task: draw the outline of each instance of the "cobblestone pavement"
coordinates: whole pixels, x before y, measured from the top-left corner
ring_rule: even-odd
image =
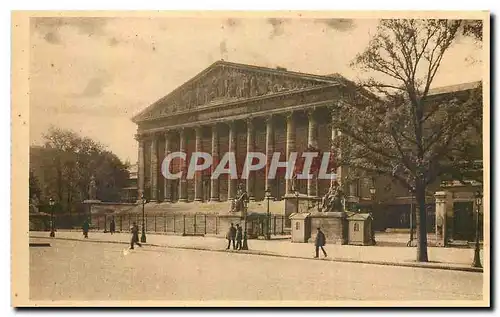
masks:
[[[325,245],[330,259],[337,260],[398,264],[407,265],[415,263],[416,253],[416,248],[403,246],[362,246],[340,245]],[[282,256],[311,258],[314,254],[314,247],[312,243],[292,243],[288,240],[248,240],[250,251]],[[227,245],[227,241],[221,238],[209,237],[186,237],[169,235],[147,234],[147,243],[163,246],[182,248],[188,248],[212,250],[223,250]],[[463,269],[470,269],[473,257],[474,250],[469,248],[450,248],[428,247],[429,263],[421,264],[424,266]],[[99,232],[90,232],[88,241],[126,242],[130,240],[130,235],[126,233],[111,234]],[[81,232],[60,231],[56,233],[56,238],[75,239],[83,239]],[[48,237],[49,232],[31,232],[29,237]]]
[[[53,240],[48,248],[30,248],[30,296],[32,300],[236,300],[428,300],[482,300],[482,274],[465,272],[345,263],[318,260],[314,261],[242,254],[173,249],[147,246],[125,253],[126,246],[122,244]],[[32,238],[31,242],[45,242],[48,240]]]

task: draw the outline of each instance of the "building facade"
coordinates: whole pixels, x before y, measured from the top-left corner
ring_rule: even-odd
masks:
[[[341,76],[320,76],[291,72],[281,69],[273,69],[218,61],[183,85],[142,112],[132,120],[139,125],[136,137],[139,143],[138,164],[138,191],[151,201],[224,201],[234,197],[239,181],[223,176],[217,180],[210,180],[211,170],[195,175],[195,179],[166,180],[161,173],[161,163],[166,154],[173,151],[187,152],[187,160],[173,163],[175,170],[184,170],[194,150],[211,153],[214,160],[219,159],[229,150],[235,153],[239,175],[247,152],[255,151],[265,153],[269,157],[275,152],[281,152],[281,161],[285,161],[291,151],[304,152],[309,145],[327,152],[336,133],[331,126],[332,107],[337,101],[351,98],[352,90]],[[266,190],[270,191],[272,198],[279,200],[291,193],[292,183],[279,176],[274,180],[266,179],[266,170],[250,173],[247,180],[242,180],[251,200],[263,200]],[[314,197],[323,196],[330,184],[329,180],[298,180],[297,189],[302,193]]]
[[[273,200],[281,200],[295,190],[312,198],[324,196],[330,185],[330,180],[314,179],[297,181],[296,188],[292,188],[292,182],[285,179],[279,169],[277,179],[266,179],[267,170],[252,172],[247,179],[234,180],[225,175],[216,180],[210,178],[217,161],[228,151],[236,153],[236,164],[240,175],[247,152],[265,152],[268,160],[274,152],[281,152],[280,161],[286,161],[290,152],[304,152],[310,146],[325,151],[330,151],[332,140],[339,134],[331,126],[333,110],[337,102],[351,102],[356,97],[354,85],[340,75],[321,76],[294,72],[281,68],[269,68],[218,61],[135,116],[133,120],[137,125],[138,158],[137,185],[139,198],[143,195],[148,201],[165,202],[192,202],[227,201],[235,196],[239,184],[243,184],[251,200],[264,200],[266,191],[270,192]],[[387,177],[358,179],[345,186],[349,202],[362,209],[371,209],[375,203],[386,214],[378,228],[395,227],[408,228],[410,212],[416,201],[410,193]],[[176,151],[187,152],[187,159],[173,162],[172,172],[185,170],[193,152],[208,152],[214,159],[213,169],[197,173],[193,180],[184,178],[173,180],[164,179],[161,172],[161,164],[166,154]],[[429,94],[434,96],[476,88],[477,84],[437,89]],[[434,226],[435,200],[431,194],[428,198],[428,218],[430,231]],[[343,171],[338,169],[338,179],[343,182]],[[375,187],[377,193],[375,197],[370,193],[370,187]],[[437,182],[434,191],[438,190],[441,182]]]

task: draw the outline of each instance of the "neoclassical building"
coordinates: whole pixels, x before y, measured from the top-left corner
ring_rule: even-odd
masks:
[[[341,99],[352,98],[352,90],[348,81],[338,75],[322,76],[294,72],[281,68],[276,69],[218,61],[175,90],[150,106],[132,119],[138,126],[136,138],[139,143],[138,164],[138,183],[139,197],[142,193],[151,201],[189,202],[194,201],[223,201],[234,197],[239,180],[231,180],[225,175],[215,180],[210,179],[210,170],[196,175],[194,179],[166,180],[161,173],[161,163],[166,154],[172,151],[187,152],[187,161],[174,162],[174,170],[185,169],[192,152],[199,151],[211,153],[215,161],[229,151],[235,152],[239,175],[247,152],[254,151],[265,153],[269,158],[275,152],[281,152],[281,161],[287,161],[288,153],[305,151],[309,145],[327,152],[336,133],[331,127],[331,107]],[[241,180],[252,200],[263,200],[267,189],[275,200],[279,200],[291,193],[292,184],[281,176],[274,180],[266,180],[266,170],[251,173],[247,180]],[[329,180],[298,180],[297,188],[301,193],[313,197],[323,196],[330,184]]]
[[[274,200],[279,201],[296,189],[303,195],[314,199],[323,196],[330,185],[330,181],[314,179],[297,181],[297,188],[292,189],[292,183],[283,177],[283,170],[279,170],[277,179],[266,179],[266,170],[252,172],[247,179],[231,180],[226,174],[213,181],[210,177],[213,169],[196,174],[194,179],[166,180],[161,173],[161,162],[168,152],[179,151],[187,153],[187,160],[173,161],[173,171],[185,170],[193,152],[210,152],[216,163],[228,151],[235,152],[239,176],[248,151],[265,152],[268,158],[275,152],[281,152],[281,161],[286,161],[290,152],[304,152],[309,145],[324,151],[330,151],[331,142],[338,134],[331,126],[333,109],[338,101],[350,102],[356,97],[354,84],[337,74],[321,76],[290,71],[280,67],[271,68],[217,61],[188,81],[148,107],[132,119],[137,125],[138,157],[137,185],[139,198],[143,194],[148,201],[177,203],[188,202],[212,202],[227,201],[234,197],[239,184],[243,184],[252,200],[264,200],[266,191],[270,192]],[[383,206],[383,227],[393,227],[408,228],[410,211],[416,202],[410,192],[387,177],[361,179],[345,185],[349,202],[361,207],[371,206],[374,202],[369,187],[376,187],[376,202]],[[438,99],[448,94],[463,94],[477,88],[480,83],[467,83],[433,90],[428,95]],[[472,223],[472,199],[468,195],[464,201],[468,208],[456,207],[461,215],[455,227],[464,226],[468,228]],[[428,195],[429,227],[434,228],[435,196]],[[439,191],[441,186],[438,181],[430,190]],[[339,169],[337,173],[341,183],[343,171]]]

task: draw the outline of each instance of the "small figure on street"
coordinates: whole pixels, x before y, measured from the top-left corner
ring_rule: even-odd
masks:
[[[242,241],[243,237],[242,228],[238,223],[236,226],[236,248],[237,250],[241,250],[242,246]]]
[[[136,244],[140,247],[142,247],[142,246],[139,242],[139,229],[136,223],[137,222],[133,222],[131,229],[132,236],[131,239],[130,249],[134,249],[134,244]]]
[[[319,249],[320,247],[324,255],[324,257],[327,257],[327,254],[324,248],[323,248],[326,242],[326,239],[324,233],[320,230],[322,229],[318,227],[317,229],[317,233],[315,243],[315,258],[318,258],[319,256]]]
[[[83,234],[84,238],[88,238],[88,233],[90,225],[88,219],[85,219],[83,224],[82,226]]]
[[[114,217],[113,216],[110,222],[110,231],[111,235],[115,233],[116,224],[115,223]]]
[[[371,223],[370,227],[371,229],[371,241],[372,245],[376,245],[375,235],[374,226],[374,220],[373,213],[370,213]]]
[[[230,226],[230,227],[226,235],[226,239],[228,240],[228,245],[226,249],[230,249],[231,243],[232,241],[233,249],[234,251],[235,247],[235,242],[236,230],[232,222]]]

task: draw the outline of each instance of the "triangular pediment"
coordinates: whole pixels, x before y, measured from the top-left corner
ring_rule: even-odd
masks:
[[[297,91],[314,87],[333,84],[338,82],[334,77],[313,75],[293,72],[282,69],[276,69],[231,63],[220,61],[213,64],[193,78],[147,108],[132,119],[135,122],[168,116],[177,113],[234,101],[287,92]]]

